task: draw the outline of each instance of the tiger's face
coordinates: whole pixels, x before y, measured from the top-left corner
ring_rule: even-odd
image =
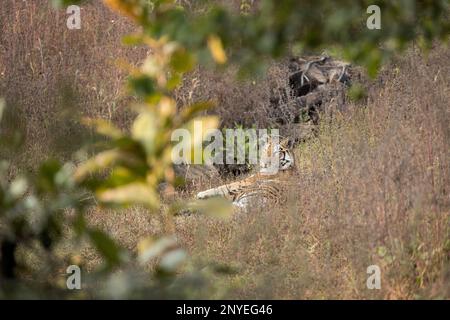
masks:
[[[260,155],[260,173],[269,175],[278,173],[278,171],[283,171],[288,170],[294,167],[294,157],[289,148],[289,139],[284,139],[280,141],[279,137],[275,138],[271,137],[264,146]]]

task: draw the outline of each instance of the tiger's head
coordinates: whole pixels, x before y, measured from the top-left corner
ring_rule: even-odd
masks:
[[[284,171],[289,170],[294,168],[294,156],[290,148],[290,143],[289,139],[278,136],[273,137],[271,136],[266,142],[263,146],[260,156],[260,173],[262,174],[269,175],[278,173],[278,171]]]

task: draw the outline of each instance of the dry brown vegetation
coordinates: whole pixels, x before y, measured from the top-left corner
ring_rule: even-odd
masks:
[[[414,49],[391,63],[371,86],[367,103],[350,105],[347,112],[323,116],[317,136],[297,148],[298,171],[289,190],[289,202],[283,207],[265,206],[223,221],[196,215],[176,217],[176,234],[191,255],[193,263],[202,266],[209,260],[223,263],[235,268],[236,274],[212,278],[216,287],[224,288],[216,297],[264,299],[380,298],[397,299],[430,298],[450,298],[450,78],[450,49],[437,46],[427,56]],[[124,107],[127,100],[122,90],[124,75],[114,64],[115,59],[123,58],[136,63],[144,53],[136,48],[123,48],[119,42],[120,36],[132,30],[130,25],[98,4],[83,7],[83,26],[79,32],[65,29],[65,12],[53,12],[44,0],[29,2],[8,0],[0,15],[0,93],[14,109],[7,119],[17,118],[26,130],[26,143],[15,158],[29,169],[49,155],[66,159],[71,152],[78,149],[89,134],[73,118],[74,113],[110,119],[125,127],[131,117]],[[198,71],[187,79],[177,98],[179,102],[200,98],[211,98],[218,102],[217,113],[221,115],[225,124],[239,123],[265,125],[264,111],[272,84],[282,85],[286,80],[281,67],[274,67],[268,77],[255,83],[238,83],[227,75]],[[96,211],[91,213],[91,220],[107,230],[128,247],[133,248],[141,237],[163,233],[162,218],[136,208],[120,212]],[[366,289],[367,266],[378,264],[382,272],[382,290]],[[195,187],[187,196],[220,181],[212,181]],[[85,260],[96,259],[86,252]]]
[[[46,0],[28,1],[9,0],[3,3],[0,19],[0,95],[4,97],[9,107],[8,122],[15,120],[14,126],[21,125],[25,132],[25,143],[20,154],[15,158],[30,169],[43,159],[51,156],[67,158],[72,152],[80,148],[90,136],[77,122],[82,115],[106,118],[124,126],[131,120],[129,113],[123,108],[127,99],[123,87],[126,71],[117,67],[116,61],[119,57],[136,64],[143,55],[142,50],[131,49],[121,45],[121,36],[133,31],[134,26],[125,19],[116,15],[99,3],[82,7],[82,30],[69,30],[66,26],[67,15],[64,10],[55,10]]]
[[[194,256],[232,264],[240,273],[227,279],[227,284],[237,287],[228,294],[233,298],[378,298],[401,299],[426,298],[449,298],[450,278],[450,197],[450,117],[449,109],[450,87],[450,70],[445,61],[450,58],[449,49],[435,48],[428,57],[412,50],[405,57],[393,62],[380,78],[365,106],[352,106],[346,114],[335,114],[332,119],[323,119],[317,138],[304,143],[297,150],[299,172],[290,191],[290,202],[282,208],[257,208],[231,222],[217,222],[200,218],[191,218],[180,227],[180,232]],[[366,268],[373,264],[380,265],[382,272],[382,289],[378,291],[366,289]]]

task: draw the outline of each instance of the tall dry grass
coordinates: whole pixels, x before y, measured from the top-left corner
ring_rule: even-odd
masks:
[[[292,176],[288,203],[281,207],[272,206],[256,207],[246,214],[237,215],[232,221],[218,221],[195,215],[177,218],[177,236],[189,251],[195,264],[202,266],[208,261],[222,262],[236,268],[237,274],[213,279],[228,298],[450,298],[450,154],[450,81],[449,50],[437,47],[426,57],[413,50],[387,68],[372,86],[367,105],[350,106],[348,112],[323,115],[317,137],[301,145],[297,150],[298,174]],[[121,57],[136,64],[145,53],[138,48],[124,48],[120,43],[120,36],[134,30],[128,22],[110,12],[99,3],[82,7],[82,30],[67,30],[65,11],[53,11],[46,0],[26,1],[6,0],[0,13],[0,96],[6,97],[10,109],[6,118],[25,129],[26,141],[19,153],[6,155],[30,170],[43,159],[51,155],[65,159],[92,136],[75,121],[81,115],[104,117],[126,127],[131,117],[124,107],[128,101],[122,90],[125,73],[116,67],[114,61]],[[287,85],[286,70],[276,64],[265,79],[244,83],[232,80],[233,71],[224,75],[198,70],[187,78],[176,96],[179,103],[211,98],[219,103],[215,112],[221,116],[226,127],[236,122],[263,127],[272,125],[266,110],[272,87]],[[163,233],[163,220],[137,208],[116,213],[98,210],[91,212],[90,219],[131,249],[141,237]],[[382,290],[366,289],[367,266],[378,264],[382,272]],[[211,180],[188,191],[187,197],[199,190],[220,182]],[[98,258],[88,250],[84,254],[85,259],[95,265]]]
[[[125,106],[128,99],[124,93],[123,84],[127,71],[117,67],[116,63],[117,59],[125,59],[135,64],[144,56],[142,50],[124,47],[121,43],[121,36],[133,31],[134,26],[130,22],[110,11],[99,1],[81,7],[81,30],[70,30],[65,26],[69,15],[63,10],[55,10],[47,0],[26,1],[16,0],[3,1],[0,16],[0,95],[6,99],[9,112],[24,129],[25,141],[21,151],[14,160],[31,169],[43,159],[51,156],[67,159],[71,153],[81,147],[91,136],[77,121],[83,116],[101,117],[125,126],[131,118]]]
[[[94,139],[91,133],[78,123],[81,116],[98,117],[111,120],[121,127],[127,127],[133,116],[127,106],[130,99],[124,89],[124,85],[128,71],[118,67],[118,59],[134,64],[140,63],[147,53],[141,48],[122,46],[121,37],[133,31],[135,26],[125,18],[112,12],[99,1],[93,1],[81,6],[81,30],[69,30],[66,25],[68,15],[63,9],[55,11],[48,0],[25,1],[17,0],[8,0],[3,3],[0,18],[0,95],[7,100],[10,129],[23,128],[25,141],[20,152],[6,155],[22,166],[32,170],[36,164],[51,156],[66,160],[81,147]],[[267,117],[271,87],[287,85],[286,69],[276,65],[266,78],[254,83],[235,81],[235,71],[219,74],[205,70],[197,70],[184,79],[184,85],[176,94],[177,103],[183,105],[200,100],[214,100],[218,106],[214,112],[221,117],[223,126],[233,127],[238,123],[248,126],[268,127],[275,124]],[[196,10],[197,3],[190,1],[179,2],[192,10]],[[239,1],[225,2],[239,10]]]
[[[309,298],[376,298],[399,299],[428,298],[450,298],[450,84],[449,49],[437,48],[427,58],[418,52],[409,52],[407,57],[394,62],[379,80],[380,84],[372,93],[366,106],[352,106],[346,114],[334,114],[332,119],[323,119],[317,138],[309,141],[299,147],[297,154],[299,172],[292,179],[289,189],[290,202],[282,207],[257,207],[229,222],[219,222],[203,218],[187,218],[179,223],[179,232],[198,263],[208,260],[223,262],[235,267],[239,273],[226,279],[216,279],[229,288],[228,297],[257,299],[266,298],[298,299]],[[375,264],[381,268],[381,290],[370,290],[366,288],[367,267]]]

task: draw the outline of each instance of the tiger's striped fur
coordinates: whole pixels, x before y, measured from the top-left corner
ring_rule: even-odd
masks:
[[[290,175],[291,171],[295,168],[294,157],[288,147],[288,140],[286,139],[275,145],[272,139],[265,146],[265,151],[268,157],[261,160],[259,172],[242,180],[227,184],[201,192],[197,194],[197,199],[204,199],[217,196],[223,197],[233,202],[233,204],[239,207],[246,207],[251,199],[257,199],[266,202],[268,201],[278,203],[282,202],[285,197],[282,191],[283,185],[286,175]],[[278,169],[275,173],[270,170],[270,164],[266,161],[273,157],[278,157]]]

